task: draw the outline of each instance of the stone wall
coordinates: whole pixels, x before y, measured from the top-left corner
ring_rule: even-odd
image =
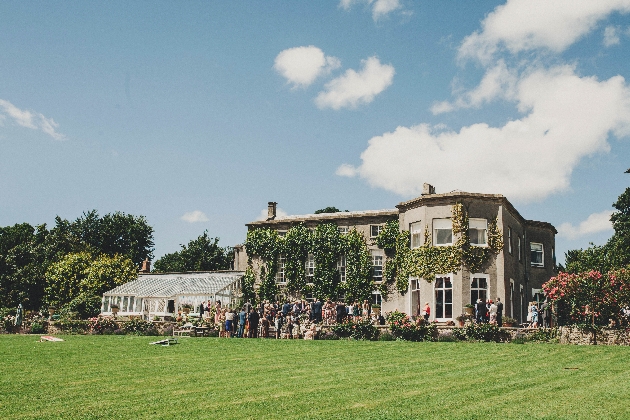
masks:
[[[562,344],[587,345],[630,345],[630,330],[626,329],[599,329],[594,336],[593,332],[587,332],[573,326],[564,326],[559,328],[559,342]]]

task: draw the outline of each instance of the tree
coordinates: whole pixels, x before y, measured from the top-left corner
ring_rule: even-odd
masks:
[[[26,309],[38,309],[44,292],[45,281],[44,276],[46,265],[46,255],[45,257],[47,231],[45,225],[34,227],[27,223],[6,227],[0,227],[0,295],[2,299],[0,305],[8,307],[16,307],[21,302]]]
[[[196,239],[191,241],[186,245],[181,245],[181,250],[170,254],[166,254],[155,262],[154,267],[154,272],[173,272],[196,271],[204,271],[227,270],[231,268],[233,260],[233,251],[231,247],[222,247],[218,246],[219,238],[210,238],[206,231]]]
[[[330,207],[328,207],[321,209],[315,211],[314,214],[329,213],[333,213],[342,212],[342,210],[338,209],[339,208],[328,206]],[[345,212],[348,212],[348,210],[345,210]]]
[[[610,220],[613,224],[614,234],[604,246],[598,246],[591,244],[590,248],[577,250],[571,250],[566,253],[566,271],[570,273],[577,273],[595,270],[603,273],[613,270],[630,266],[630,188],[627,188],[613,205],[616,210],[612,215]]]
[[[79,316],[86,317],[93,316],[99,313],[102,294],[106,291],[110,290],[119,285],[129,282],[137,277],[137,267],[130,259],[119,254],[112,256],[104,254],[95,257],[90,252],[84,252],[66,254],[60,261],[51,264],[46,273],[46,302],[51,305],[79,312]]]
[[[71,238],[99,254],[113,255],[120,254],[129,257],[138,267],[144,259],[153,257],[153,228],[149,226],[144,216],[136,216],[119,212],[107,214],[101,218],[96,210],[91,210],[71,223],[57,219],[57,226],[69,231]]]

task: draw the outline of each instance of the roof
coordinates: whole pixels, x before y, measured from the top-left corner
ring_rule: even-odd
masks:
[[[179,295],[212,295],[227,286],[233,283],[243,276],[244,272],[240,271],[221,271],[219,272],[198,272],[176,273],[163,273],[139,274],[137,279],[117,287],[104,293],[104,295],[134,295],[140,297],[171,297]]]
[[[276,217],[275,219],[269,220],[255,221],[247,224],[247,226],[254,226],[271,224],[304,222],[309,221],[350,219],[354,218],[386,216],[398,216],[399,212],[397,209],[386,209],[382,210],[372,210],[347,212],[325,213],[316,214],[296,215]]]

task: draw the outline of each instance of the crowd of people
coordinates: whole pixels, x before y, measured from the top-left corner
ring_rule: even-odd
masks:
[[[496,298],[496,302],[489,298],[485,303],[482,299],[478,299],[475,305],[475,319],[477,323],[488,323],[492,324],[497,325],[501,328],[503,321],[503,304],[500,300],[500,298]]]
[[[310,303],[304,300],[288,301],[281,303],[266,300],[255,306],[246,302],[240,310],[221,306],[220,300],[213,304],[209,301],[199,308],[202,317],[218,326],[220,337],[255,338],[259,337],[268,338],[271,332],[276,338],[288,338],[295,339],[300,338],[311,339],[315,336],[318,325],[332,325],[350,320],[354,322],[367,321],[384,324],[384,319],[372,311],[372,305],[365,299],[362,304],[356,301],[349,304],[339,302],[316,300]]]

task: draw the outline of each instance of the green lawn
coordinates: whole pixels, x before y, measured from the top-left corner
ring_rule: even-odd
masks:
[[[283,418],[401,418],[480,419],[503,418],[630,418],[630,347],[570,346],[546,344],[441,343],[255,340],[204,338],[181,338],[180,344],[168,347],[151,346],[152,337],[113,336],[63,336],[65,343],[37,342],[38,336],[1,335],[0,340],[0,419],[27,418],[125,418],[217,418]]]

